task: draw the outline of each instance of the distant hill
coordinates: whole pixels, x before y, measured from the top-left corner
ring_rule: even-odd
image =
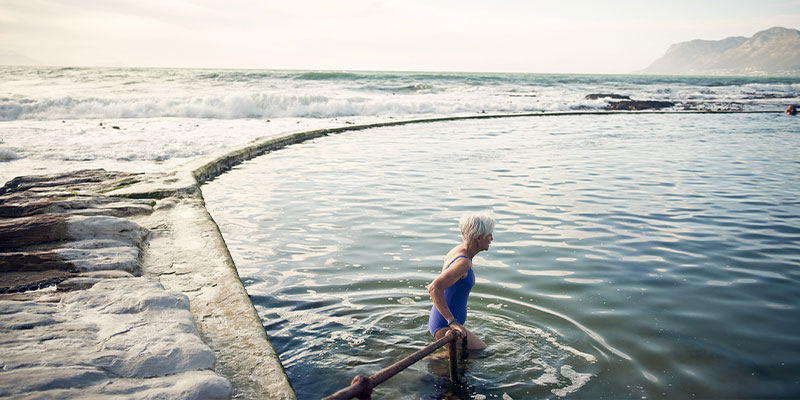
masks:
[[[643,70],[636,72],[646,74],[709,75],[746,75],[769,76],[800,76],[800,30],[774,27],[757,33],[751,37],[730,37],[719,41],[703,40],[695,40],[671,45],[662,57]]]
[[[39,65],[42,63],[38,61],[17,53],[5,51],[0,51],[0,65]]]

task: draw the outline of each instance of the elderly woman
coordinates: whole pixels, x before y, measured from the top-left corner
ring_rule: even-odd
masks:
[[[450,328],[457,330],[466,336],[469,349],[485,349],[487,345],[471,332],[463,326],[467,316],[467,300],[475,281],[475,275],[472,266],[472,258],[481,251],[488,250],[489,246],[493,239],[492,233],[495,223],[493,218],[484,214],[470,214],[462,216],[459,222],[463,243],[451,249],[445,258],[443,264],[442,273],[427,287],[434,305],[431,310],[429,320],[429,332],[437,339],[442,338]]]

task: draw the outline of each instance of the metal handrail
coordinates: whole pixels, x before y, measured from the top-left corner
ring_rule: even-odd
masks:
[[[371,376],[359,375],[352,379],[351,385],[323,399],[324,400],[342,400],[355,398],[362,399],[371,399],[372,389],[426,356],[445,345],[449,344],[450,372],[451,378],[454,382],[459,380],[457,340],[463,337],[462,344],[462,348],[466,349],[467,337],[458,331],[451,329],[445,336],[400,361],[397,362]]]

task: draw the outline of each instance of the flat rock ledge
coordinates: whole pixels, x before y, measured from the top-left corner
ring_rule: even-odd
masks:
[[[217,399],[240,398],[295,399],[295,395],[260,320],[240,280],[217,227],[206,210],[198,186],[189,172],[157,175],[134,174],[96,170],[85,170],[61,174],[15,178],[0,189],[0,380],[0,397],[33,399],[108,398]]]

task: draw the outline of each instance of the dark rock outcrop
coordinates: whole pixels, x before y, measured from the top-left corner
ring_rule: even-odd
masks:
[[[67,216],[56,214],[41,214],[32,216],[17,218],[0,218],[0,250],[10,250],[32,245],[64,240],[67,239],[67,228],[65,222]]]
[[[611,102],[607,107],[608,110],[635,111],[655,109],[656,110],[675,106],[675,103],[667,101],[652,101],[648,100],[646,101],[636,100],[624,100],[626,101]]]
[[[52,204],[52,201],[43,200],[43,201],[32,200],[19,204],[12,201],[0,205],[0,218],[9,218],[22,217],[42,213]]]
[[[100,169],[75,171],[70,173],[14,178],[0,189],[0,293],[22,292],[59,284],[63,281],[76,276],[81,272],[109,269],[121,269],[136,273],[141,242],[147,232],[134,223],[120,218],[133,215],[146,215],[152,212],[153,201],[106,197],[99,193],[135,182],[138,174],[111,172]],[[90,287],[85,279],[63,286],[62,290]]]
[[[0,190],[0,196],[16,193],[32,191],[37,192],[47,192],[52,189],[66,196],[82,191],[98,193],[106,189],[112,188],[121,181],[135,181],[136,177],[142,175],[122,172],[108,171],[101,169],[91,169],[59,174],[26,176],[17,177],[7,182]]]
[[[0,273],[44,271],[51,270],[72,271],[76,271],[75,265],[62,259],[58,254],[52,251],[35,251],[31,252],[12,252],[0,253]]]
[[[610,93],[594,93],[586,96],[585,97],[586,100],[595,100],[603,98],[606,98],[622,100],[629,100],[630,98],[629,96]]]
[[[75,273],[57,270],[44,270],[44,271],[0,273],[0,294],[7,293],[15,293],[41,289],[58,284],[66,280],[75,276]]]

